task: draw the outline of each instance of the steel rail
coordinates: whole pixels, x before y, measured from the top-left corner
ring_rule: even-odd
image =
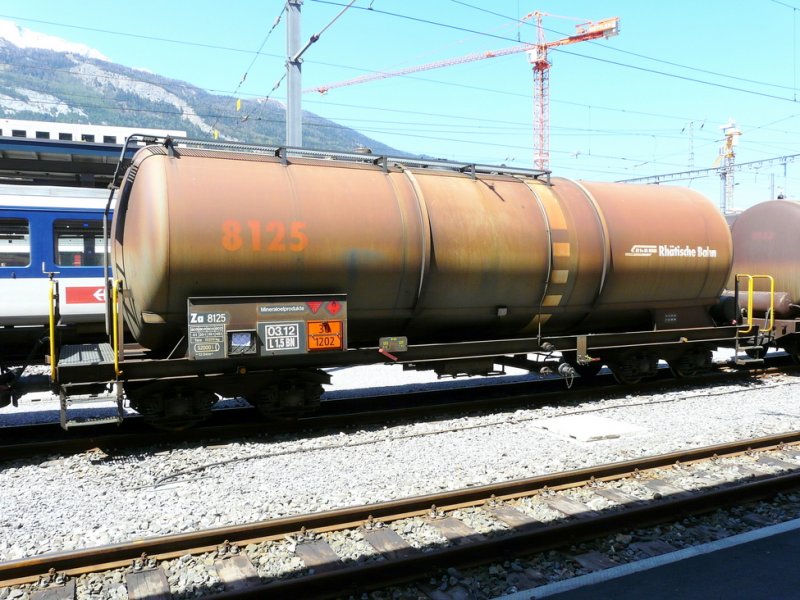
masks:
[[[0,563],[0,586],[29,582],[52,569],[72,575],[125,566],[145,552],[151,557],[162,559],[175,558],[190,551],[196,553],[213,550],[224,541],[240,544],[269,539],[281,539],[286,535],[306,529],[321,532],[359,526],[373,518],[391,520],[427,514],[433,505],[443,511],[480,504],[492,498],[502,500],[531,495],[546,488],[551,490],[572,487],[591,481],[615,479],[632,473],[721,456],[727,456],[800,442],[800,430],[782,434],[647,457],[576,470],[362,506],[283,518],[250,524],[211,529],[190,533],[140,539],[130,542],[73,551],[49,554]],[[763,495],[770,485],[782,489],[800,485],[800,473],[735,486],[736,492],[727,488],[710,492],[711,502],[728,502],[743,498],[742,494]],[[560,539],[560,546],[577,534],[573,530],[577,523],[564,524],[545,528],[559,533],[536,532],[537,537],[529,538],[532,532],[510,534],[509,549],[525,549],[545,542],[533,542],[529,540],[542,539],[551,544]],[[706,501],[695,498],[676,498],[651,507],[655,515],[667,515],[671,511],[696,510]],[[619,515],[615,512],[602,517],[594,526],[598,532],[604,527],[620,527]],[[464,548],[447,552],[424,553],[424,560],[431,560],[430,565],[439,564],[433,558],[438,555],[457,557],[469,552]],[[504,547],[500,540],[492,540],[481,546],[485,552],[498,552]],[[644,513],[640,508],[620,511],[623,519]],[[320,581],[332,582],[337,575],[330,574]],[[670,509],[661,508],[665,503]]]
[[[800,486],[800,471],[757,481],[745,483],[682,498],[678,497],[649,503],[642,506],[607,512],[597,517],[578,519],[536,529],[520,530],[510,534],[462,545],[454,545],[408,557],[375,562],[302,577],[279,580],[245,589],[228,591],[208,596],[209,600],[221,600],[263,598],[333,598],[368,589],[424,579],[427,574],[436,569],[455,566],[472,566],[496,561],[499,557],[528,554],[554,549],[622,530],[634,529],[733,504],[757,500]]]

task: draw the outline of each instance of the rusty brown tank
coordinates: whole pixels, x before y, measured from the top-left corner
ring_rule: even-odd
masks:
[[[756,204],[740,214],[731,228],[734,246],[734,264],[728,288],[732,290],[735,284],[734,280],[735,274],[770,275],[774,278],[776,295],[775,300],[775,315],[780,318],[793,318],[800,315],[800,263],[800,202],[788,200],[774,200]],[[762,279],[755,279],[753,288],[762,292],[768,291],[768,283]],[[761,301],[760,306],[765,306],[767,301]]]
[[[380,336],[408,336],[410,343],[469,340],[572,332],[626,331],[709,325],[708,308],[716,302],[729,276],[732,250],[728,226],[713,205],[699,193],[684,188],[551,180],[496,174],[468,174],[438,169],[351,163],[337,160],[282,159],[258,155],[177,149],[171,157],[164,148],[154,146],[139,150],[125,179],[113,224],[114,275],[125,282],[125,320],[142,346],[169,348],[185,333],[187,297],[334,293],[347,295],[349,347],[375,346]]]

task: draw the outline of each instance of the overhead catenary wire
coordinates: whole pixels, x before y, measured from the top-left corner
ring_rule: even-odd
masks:
[[[416,134],[403,131],[401,135],[412,138],[419,139],[428,139],[443,140],[463,144],[475,144],[483,146],[525,150],[530,150],[530,145],[525,146],[492,142],[478,141],[460,138],[443,138],[440,136],[435,137],[428,135]],[[313,127],[337,129],[350,129],[339,124],[331,122],[319,123],[321,122],[315,122],[311,124]],[[157,111],[128,108],[121,108],[120,110],[126,112],[153,112],[157,113],[178,115],[178,112],[165,110]],[[379,129],[365,128],[362,132],[371,133],[383,133],[386,129]],[[284,122],[280,119],[262,119],[277,124]],[[608,158],[623,159],[623,157],[614,157],[599,155],[594,156],[601,158]],[[221,119],[233,119],[236,117],[227,117],[224,115],[217,115]],[[206,115],[198,112],[197,116],[203,118],[215,115]],[[37,101],[36,104],[52,104],[52,102],[42,101]],[[92,106],[85,105],[81,108],[92,108]],[[569,154],[567,151],[562,153]]]
[[[400,113],[421,114],[428,116],[434,116],[428,112],[424,113],[420,113],[413,111],[405,111],[394,109],[380,109],[376,107],[365,107],[354,107],[359,108],[377,110],[384,112]],[[446,115],[438,115],[441,117],[454,118],[458,118],[462,120],[473,121],[477,119],[466,117],[457,117],[456,115],[448,114]],[[669,115],[652,115],[639,111],[633,111],[642,114],[664,118],[679,118],[683,119],[687,117],[676,117]],[[181,114],[179,113],[172,113],[172,111],[156,111],[140,110],[136,112],[151,112],[156,113],[156,112],[176,114]],[[595,107],[598,108],[608,110],[619,110],[609,107]],[[352,105],[342,104],[337,104],[340,106],[353,107]],[[91,105],[85,105],[84,108],[91,108]],[[632,112],[632,111],[622,110],[620,112]],[[484,119],[479,120],[486,122],[491,122]],[[592,108],[590,104],[585,106]],[[495,120],[493,122],[499,122],[501,121]],[[566,103],[570,103],[569,101],[565,101]],[[129,110],[126,112],[133,112]],[[577,103],[571,103],[574,104],[581,104]],[[651,161],[647,161],[649,164]]]
[[[645,111],[591,104],[560,99],[552,99],[552,103],[583,107],[588,109],[676,120],[680,121],[703,120],[703,118],[684,115],[670,115]],[[460,117],[451,113],[443,114],[435,114],[428,111],[424,112],[407,111],[400,109],[393,109],[333,102],[329,99],[319,104],[383,111],[396,113],[429,114],[434,116],[491,122],[498,122],[492,119],[471,117]],[[443,85],[493,93],[511,97],[528,98],[528,94],[517,93],[487,87],[438,81],[423,77],[405,76],[403,77]],[[100,79],[121,79],[127,81],[163,86],[160,82],[151,81],[144,77],[130,77],[117,74],[111,74],[107,75],[95,74],[94,77]],[[0,62],[0,65],[43,71],[68,73],[71,69],[54,67],[17,65],[7,62]],[[205,89],[211,93],[218,93],[231,94],[231,90]],[[194,89],[198,86],[176,82],[178,87]],[[282,77],[275,85],[265,99],[269,99],[280,84]],[[256,98],[260,98],[261,94],[242,94]],[[793,118],[798,115],[791,115],[780,120]],[[341,66],[328,63],[320,63],[329,66]],[[92,96],[80,96],[71,94],[72,97],[94,97]],[[755,129],[755,125],[749,125],[749,129]],[[42,92],[47,90],[30,89]]]
[[[261,54],[261,52],[275,29],[277,28],[286,9],[285,5],[284,5],[266,35],[245,71],[232,95],[236,97],[238,93],[245,81],[250,71]],[[219,121],[217,118],[212,126],[212,130],[216,131],[216,127]],[[241,105],[237,99],[237,112]]]
[[[0,14],[0,19],[6,19],[47,25],[91,32],[122,36],[150,41],[157,41],[162,42],[216,50],[220,50],[250,54],[254,51],[249,49],[224,46],[202,42],[196,42],[135,33],[78,25],[52,21]]]
[[[652,57],[599,43],[590,41],[586,43],[597,45],[612,51],[680,68],[704,73],[710,75],[771,87],[793,91],[796,88],[726,74],[690,66]],[[450,23],[446,23],[385,11],[373,11],[388,16],[408,20],[453,30],[460,31],[503,40],[510,42],[517,42],[514,38],[475,30],[457,26]],[[625,67],[647,70],[642,67],[617,62],[598,57],[585,55],[578,52],[567,51],[559,48],[554,51],[574,56],[578,56]],[[450,1],[503,18],[523,24],[534,26],[523,19],[511,17],[482,8],[474,6],[460,0],[452,0]],[[309,0],[312,2],[341,6],[339,2],[332,0]],[[547,28],[543,28],[548,32],[564,35],[563,32]],[[652,70],[651,72],[667,75],[671,74]],[[717,85],[712,82],[708,82],[709,85]],[[737,88],[727,88],[743,91]],[[795,8],[785,4],[786,7]],[[720,84],[720,87],[726,87]],[[788,98],[779,98],[784,100]]]
[[[618,110],[621,112],[627,112],[631,113],[635,111],[631,111],[624,109],[616,109],[609,107],[600,107],[604,110]],[[489,90],[498,93],[505,93],[501,90]],[[280,85],[280,80],[274,88],[275,90]],[[256,58],[260,53],[256,53]],[[454,85],[452,84],[446,83],[446,85]],[[478,89],[487,89],[485,88],[475,88]],[[558,100],[554,102],[559,102]],[[465,4],[467,3],[462,3]],[[679,117],[682,118],[684,117]]]
[[[294,61],[300,60],[305,52],[310,48],[310,46],[317,42],[324,33],[350,8],[354,5],[357,0],[351,0],[336,16],[317,33],[311,36],[305,46],[290,59]],[[371,4],[369,9],[371,11]]]
[[[706,81],[685,76],[634,65],[627,64],[607,59],[603,59],[589,55],[586,55],[562,49],[557,49],[558,52],[569,55],[613,65],[673,78],[689,82],[725,89],[777,100],[797,103],[796,99],[757,91],[740,88],[724,84]]]
[[[778,0],[771,0],[776,4],[792,9],[792,24],[793,34],[792,51],[793,63],[792,67],[793,75],[793,79],[795,90],[795,98],[796,100],[797,77],[797,18],[800,8]]]
[[[787,3],[780,0],[770,0],[774,3],[785,7],[790,8],[794,10],[800,10],[800,7],[797,7]]]
[[[252,50],[240,48],[154,36],[63,23],[38,19],[31,19],[17,16],[0,14],[0,18],[50,25],[67,28],[129,37],[147,40],[242,53],[252,54]],[[676,67],[755,84],[789,90],[796,88],[739,77],[732,75],[711,71],[643,55],[610,46],[598,44],[611,51],[626,54]],[[455,30],[511,42],[518,42],[515,38],[494,34],[434,21],[366,7],[355,6],[352,8]],[[640,69],[644,68],[563,50],[558,48],[556,51],[629,68]],[[458,3],[514,21],[523,22],[519,19],[502,15],[462,2]],[[310,0],[308,1],[337,6],[348,6],[332,0]],[[726,88],[733,90],[759,94],[759,92],[737,88]],[[681,76],[652,70],[649,72],[675,77]],[[772,1],[792,9],[797,8],[784,2]],[[274,58],[283,58],[278,55],[262,53],[262,55]],[[791,99],[766,95],[778,99],[796,101]],[[706,82],[710,85],[723,85]],[[549,28],[548,31],[559,33]],[[345,65],[328,65],[343,67]]]
[[[262,105],[266,105],[272,94],[277,90],[288,75],[288,66],[300,61],[303,55],[313,44],[317,42],[320,38],[348,9],[354,5],[357,0],[351,0],[349,4],[344,7],[333,19],[318,32],[312,35],[304,47],[297,52],[294,56],[288,57],[287,62],[287,68],[273,86],[271,90],[263,100]],[[241,120],[246,121],[251,117],[250,112]]]
[[[437,117],[460,120],[469,122],[478,121],[484,123],[496,123],[513,124],[513,122],[498,120],[490,120],[459,116],[451,114],[438,114],[427,112],[423,112],[373,107],[348,105],[349,104],[337,104],[348,108],[369,109],[374,111],[405,114],[414,114],[423,115],[427,117]],[[181,112],[165,110],[133,109],[115,106],[106,108],[112,108],[120,110],[120,112],[134,112],[158,114],[170,114],[180,116]],[[348,127],[342,125],[324,124],[317,123],[314,124],[315,127],[348,129]],[[101,105],[84,104],[72,106],[82,109],[101,108]],[[198,114],[200,118],[207,117],[231,119],[236,117],[224,117],[223,115],[205,114]],[[385,127],[381,129],[362,130],[362,133],[388,133]],[[669,115],[665,115],[641,113],[647,115],[662,118],[685,118],[683,117],[673,117]],[[56,103],[44,101],[31,102],[44,106],[53,105]],[[277,123],[282,122],[278,119],[266,119],[258,118],[259,121]],[[651,164],[654,162],[649,160],[639,164]],[[654,135],[655,134],[646,132],[641,135]],[[598,107],[610,110],[616,110],[608,107]],[[620,132],[613,132],[612,130],[611,135],[615,134],[620,135]],[[564,134],[557,133],[558,137],[564,137]],[[663,138],[663,133],[658,133],[659,136]],[[574,131],[581,131],[577,128],[573,128]],[[386,120],[377,122],[383,124]],[[462,133],[468,134],[468,131],[462,131]],[[407,133],[403,137],[410,137]],[[463,142],[463,140],[453,140],[456,141]],[[561,131],[563,127],[556,130]],[[457,131],[449,133],[459,133]],[[759,127],[752,126],[754,129]],[[345,122],[349,119],[343,119]]]
[[[473,145],[484,147],[503,148],[509,150],[530,151],[530,145],[521,145],[490,143],[460,138],[447,138],[428,136],[406,132],[401,132],[402,137],[418,139],[428,139]],[[601,173],[607,175],[627,176],[626,172],[614,168],[594,169],[584,165],[581,170],[586,173]],[[626,163],[637,161],[629,157],[614,156],[599,154],[592,154],[594,158]],[[681,167],[682,165],[661,160],[647,161],[654,165],[658,164],[667,167]],[[327,123],[314,123],[313,127],[328,128],[344,128],[336,123]],[[576,158],[572,152],[555,150],[554,154],[565,156],[572,156]],[[364,133],[382,133],[382,129],[363,129]],[[136,109],[122,109],[132,112],[143,112]],[[281,119],[274,119],[275,124],[282,123]],[[496,159],[491,158],[484,162],[491,162]],[[170,113],[172,111],[156,111]],[[562,168],[557,162],[556,167]],[[198,114],[203,117],[208,115]]]
[[[617,109],[609,107],[605,107],[604,110],[617,110],[624,113],[626,112],[631,113],[640,112],[644,112],[642,111],[631,111],[623,109]],[[679,118],[684,119],[688,117],[673,117],[665,115],[663,116],[666,118]],[[495,93],[504,93],[500,90],[490,90],[488,91],[492,91]],[[245,52],[252,54],[252,50],[248,51]],[[259,53],[263,56],[267,56],[267,55],[263,53]],[[631,66],[622,64],[621,66],[627,66],[625,67]],[[480,32],[475,32],[480,35],[482,33]],[[682,68],[685,66],[677,65]],[[666,75],[675,76],[672,74],[668,74]],[[580,103],[576,103],[574,104],[581,105]],[[464,118],[469,119],[469,116]],[[596,108],[593,105],[592,108]],[[581,55],[577,53],[573,53],[576,54]],[[586,105],[587,107],[591,105]],[[566,101],[561,101],[564,102],[568,102]],[[146,111],[141,111],[144,112],[148,112]],[[258,56],[260,54],[255,55]],[[645,57],[643,58],[647,58],[649,57]],[[467,3],[462,3],[465,4]]]
[[[213,49],[246,53],[252,53],[252,50],[195,42],[102,29],[6,15],[0,15],[3,18],[19,20],[116,35]],[[629,68],[703,84],[784,101],[796,102],[796,98],[788,98],[732,86],[690,78],[676,74],[646,68],[556,48],[554,51],[573,56],[587,58],[625,68]],[[354,6],[355,9],[366,10],[390,16],[479,35],[514,42],[514,38],[488,33],[425,19],[358,6]],[[721,77],[739,80],[744,82],[790,90],[794,88],[734,76],[701,69],[647,56],[600,44],[604,48],[686,69],[694,70]],[[329,0],[309,0],[313,2],[338,6],[350,6]],[[280,56],[271,54],[261,54],[275,58]],[[368,72],[376,72],[364,69],[356,69]],[[505,17],[514,20],[519,20],[512,17]],[[343,67],[343,65],[327,65]],[[280,80],[276,85],[280,87]],[[274,92],[275,87],[268,96]]]
[[[627,50],[611,45],[607,45],[594,41],[588,41],[587,43],[592,44],[610,51],[635,57],[679,68],[753,84],[792,91],[796,91],[796,81],[794,86],[790,86],[755,80],[734,75],[699,68],[649,56]],[[528,20],[517,18],[492,11],[482,7],[473,5],[461,0],[450,0],[451,2],[488,14],[512,21],[522,25],[533,27],[533,23],[529,22]],[[567,35],[566,33],[549,28],[544,28],[546,31],[560,35]],[[788,5],[781,2],[776,2],[779,4]]]
[[[438,125],[442,124],[441,119],[479,123],[482,125],[449,125],[449,127],[474,128],[484,128],[496,131],[507,126],[518,128],[528,128],[530,124],[525,122],[456,115],[452,113],[436,113],[429,111],[424,112],[356,105],[344,103],[325,103],[348,108],[365,109],[381,112],[416,115],[436,118]],[[605,110],[661,118],[680,120],[688,120],[688,117],[636,111],[565,101],[558,101],[562,103],[599,110]],[[141,109],[129,109],[115,105],[102,107],[116,109],[129,112],[133,111],[145,113],[181,115],[176,111]],[[389,120],[341,118],[340,121],[355,122],[374,122],[382,124],[393,124]],[[555,131],[572,130],[570,131],[592,133],[596,130],[582,128],[555,127]],[[197,114],[202,117],[207,116],[217,119],[238,119],[239,117],[212,113],[207,115]],[[88,108],[101,108],[100,105],[88,104],[71,104],[71,108],[79,109]],[[42,106],[54,106],[59,102],[39,100],[28,102]],[[427,126],[429,123],[415,123],[394,121],[394,124]],[[70,94],[71,98],[94,99],[97,96]],[[663,135],[671,131],[671,129],[662,129],[658,134]],[[640,128],[639,135],[652,135],[652,132],[643,132]],[[614,130],[604,130],[613,135]],[[31,90],[43,93],[47,90]],[[265,121],[278,122],[272,118]],[[756,129],[756,126],[747,126],[751,129]],[[259,122],[265,119],[257,118]]]

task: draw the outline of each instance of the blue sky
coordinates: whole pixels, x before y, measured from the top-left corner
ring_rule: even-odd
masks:
[[[513,20],[536,10],[579,19],[544,17],[548,41],[572,34],[578,22],[620,16],[621,35],[604,41],[575,44],[550,51],[551,168],[556,175],[591,180],[614,180],[714,166],[723,138],[720,126],[734,119],[742,133],[737,150],[737,163],[800,153],[800,106],[797,101],[799,0],[720,0],[660,2],[624,1],[620,2],[492,0],[358,0],[305,54],[302,87],[311,88],[373,72],[391,70],[536,41],[536,28]],[[264,44],[265,37],[283,8],[284,0],[240,0],[224,4],[205,0],[140,0],[134,3],[111,3],[99,0],[2,0],[0,17],[30,29],[89,45],[119,63],[189,82],[213,92],[239,95],[245,105],[268,94],[284,70],[285,16]],[[526,54],[522,53],[419,73],[304,95],[302,107],[404,151],[467,161],[532,165],[532,73]],[[800,197],[800,163],[790,163],[778,166],[737,170],[734,203],[740,209],[766,199],[780,188],[793,197]],[[304,40],[324,28],[346,3],[339,0],[305,0],[302,10]],[[719,203],[720,178],[714,175],[684,182]],[[271,97],[285,100],[285,82]]]

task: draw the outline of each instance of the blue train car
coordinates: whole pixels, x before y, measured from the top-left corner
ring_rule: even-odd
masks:
[[[0,357],[7,360],[13,355],[27,354],[32,342],[47,332],[49,313],[49,281],[52,277],[59,282],[59,335],[69,335],[74,338],[104,330],[104,276],[103,215],[110,192],[104,189],[10,185],[2,185],[0,189],[0,335]]]

